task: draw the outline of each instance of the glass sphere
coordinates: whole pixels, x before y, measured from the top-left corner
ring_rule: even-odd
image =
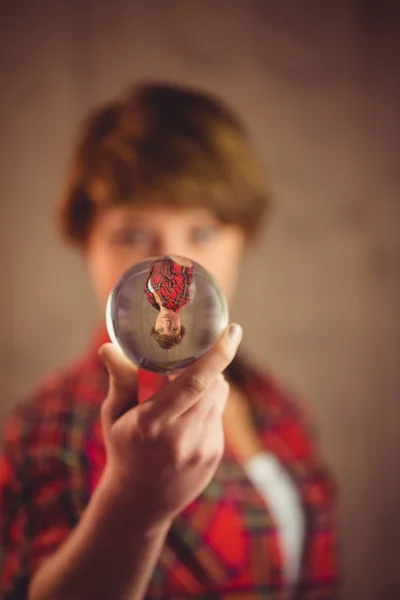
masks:
[[[175,256],[162,256],[149,259],[136,264],[126,271],[109,295],[106,312],[106,325],[111,341],[119,347],[127,357],[144,370],[167,375],[175,373],[197,360],[211,348],[227,326],[228,322],[228,308],[226,299],[212,276],[199,264],[186,258]]]

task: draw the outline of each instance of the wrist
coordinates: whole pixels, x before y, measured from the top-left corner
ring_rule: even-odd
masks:
[[[131,485],[126,485],[113,471],[111,467],[106,466],[100,479],[95,493],[106,511],[112,516],[113,520],[118,518],[123,524],[124,528],[134,528],[135,531],[141,531],[150,535],[166,535],[173,521],[173,515],[169,515],[155,507],[153,502],[149,502],[148,498],[143,497],[143,495]]]

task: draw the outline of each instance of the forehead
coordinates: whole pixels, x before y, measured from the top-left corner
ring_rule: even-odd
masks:
[[[99,217],[103,224],[110,227],[128,225],[150,225],[155,227],[164,226],[170,222],[179,222],[181,226],[189,226],[203,224],[214,224],[218,222],[217,216],[210,210],[206,208],[184,208],[174,207],[162,204],[156,204],[154,205],[116,206],[109,208],[103,210]]]

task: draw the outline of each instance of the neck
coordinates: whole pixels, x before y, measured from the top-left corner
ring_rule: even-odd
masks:
[[[160,310],[160,312],[165,313],[169,313],[176,314],[175,312],[170,309],[163,307],[161,307]]]

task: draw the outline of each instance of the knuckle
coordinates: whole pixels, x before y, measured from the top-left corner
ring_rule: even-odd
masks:
[[[218,441],[216,441],[211,452],[209,459],[212,460],[219,462],[221,459],[224,453],[224,444],[223,437],[221,436]]]
[[[187,381],[187,390],[191,396],[197,396],[203,394],[207,388],[207,376],[200,374],[191,374]]]
[[[170,443],[169,448],[170,459],[175,468],[181,467],[186,461],[185,453],[183,448],[179,441],[175,441]]]
[[[220,461],[222,457],[223,453],[223,444],[217,443],[213,443],[212,445],[206,444],[208,445],[201,446],[194,449],[191,456],[191,460],[196,464],[205,466],[206,467]]]
[[[206,469],[211,470],[211,469],[215,469],[221,460],[223,455],[223,449],[218,447],[214,447],[213,450],[207,453],[207,456],[204,457],[203,462],[204,465]]]
[[[192,457],[191,458],[194,464],[199,464],[204,462],[205,453],[204,450],[200,448],[196,448],[192,453]]]
[[[201,449],[196,449],[191,452],[191,453],[188,459],[188,466],[192,468],[201,466],[202,465],[206,462],[204,450],[203,452]]]
[[[208,457],[208,458],[205,462],[205,467],[210,470],[213,469],[215,469],[216,466],[220,461],[222,457],[222,454],[214,453],[213,455]]]
[[[158,437],[160,431],[160,427],[159,423],[147,410],[138,411],[137,418],[137,426],[139,430],[142,437],[143,438],[152,440]]]

